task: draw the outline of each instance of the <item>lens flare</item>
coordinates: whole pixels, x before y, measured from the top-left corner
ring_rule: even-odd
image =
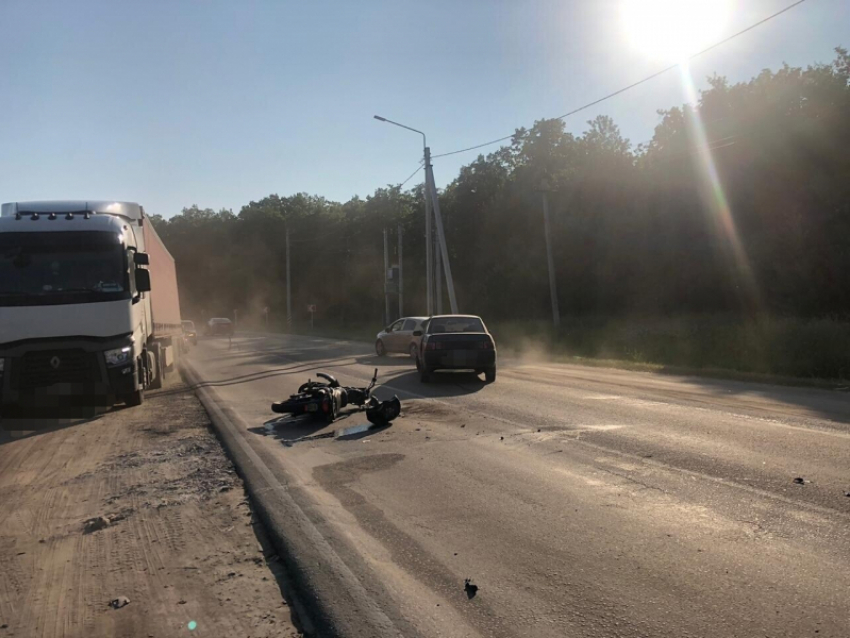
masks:
[[[730,13],[730,0],[624,0],[621,9],[623,27],[630,41],[637,49],[650,57],[667,62],[682,61],[713,43],[721,36]]]
[[[700,189],[704,203],[711,213],[713,221],[729,252],[734,265],[735,274],[744,288],[741,292],[747,305],[753,308],[760,308],[761,300],[753,270],[736,226],[732,210],[727,199],[715,162],[699,110],[695,107],[689,110],[698,160],[702,170],[702,183]],[[697,105],[698,97],[687,62],[680,64],[683,86],[689,103]]]

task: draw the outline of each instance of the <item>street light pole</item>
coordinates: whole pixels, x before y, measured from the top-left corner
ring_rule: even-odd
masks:
[[[287,331],[291,333],[292,327],[292,317],[291,294],[291,281],[290,258],[290,237],[288,227],[285,233],[286,270],[286,302],[287,324]]]
[[[425,229],[426,235],[425,239],[426,247],[426,299],[427,315],[433,314],[433,269],[431,219],[431,206],[426,177],[425,198],[425,208],[426,220]],[[423,148],[426,171],[426,175],[430,169],[430,150],[428,147],[425,133],[419,130],[391,120],[378,115],[373,115],[374,119],[403,128],[421,135],[423,140]]]
[[[432,223],[433,216],[432,206],[427,179],[428,166],[430,166],[430,149],[425,146],[426,186],[424,191],[426,218],[425,230],[426,248],[426,270],[427,274],[426,283],[426,315],[434,315],[433,260]]]
[[[452,273],[449,259],[440,209],[440,205],[432,169],[429,162],[426,166],[426,187],[430,186],[429,190],[431,195],[437,234],[442,260],[442,264],[445,274],[450,306],[452,314],[458,314],[458,310],[453,281]]]
[[[399,274],[398,289],[398,307],[399,317],[404,317],[403,302],[403,247],[402,224],[398,223],[398,270]]]
[[[389,325],[391,323],[390,312],[390,301],[388,285],[389,260],[388,253],[388,242],[387,229],[384,227],[383,232],[384,258],[384,271],[383,276],[385,304],[385,325]]]

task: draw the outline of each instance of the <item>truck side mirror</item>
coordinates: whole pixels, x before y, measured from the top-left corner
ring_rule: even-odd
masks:
[[[141,265],[145,266],[149,265],[149,256],[147,253],[139,252],[135,252],[133,256],[134,264],[137,265]]]
[[[137,269],[135,272],[135,283],[137,292],[149,292],[151,289],[150,271],[142,269]]]
[[[422,336],[423,335],[423,331],[420,329],[413,331],[412,335],[416,337]]]

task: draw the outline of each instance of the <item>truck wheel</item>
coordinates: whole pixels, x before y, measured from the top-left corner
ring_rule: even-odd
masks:
[[[494,366],[485,370],[485,378],[486,382],[491,383],[496,380],[496,367]]]
[[[144,401],[144,390],[137,390],[123,397],[123,403],[128,407],[135,407],[141,405]]]
[[[162,351],[158,344],[154,344],[152,348],[154,363],[152,372],[153,372],[151,383],[149,387],[151,389],[159,389],[163,387],[164,366],[162,360]]]

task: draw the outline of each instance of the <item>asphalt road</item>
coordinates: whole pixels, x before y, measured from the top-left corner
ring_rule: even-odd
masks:
[[[490,385],[466,373],[438,374],[431,384],[421,385],[408,357],[376,358],[368,345],[314,338],[259,335],[201,342],[190,357],[201,378],[250,425],[245,434],[325,536],[393,624],[399,636],[667,637],[846,636],[850,634],[850,417],[848,393],[523,361],[501,361],[498,380]],[[359,414],[327,427],[310,423],[279,425],[269,432],[262,425],[273,417],[268,404],[287,396],[316,371],[331,371],[344,385],[365,385],[375,367],[379,368],[379,399],[399,394],[404,414],[389,428],[341,438],[309,438],[366,421]],[[463,589],[466,577],[480,588],[472,599]]]

